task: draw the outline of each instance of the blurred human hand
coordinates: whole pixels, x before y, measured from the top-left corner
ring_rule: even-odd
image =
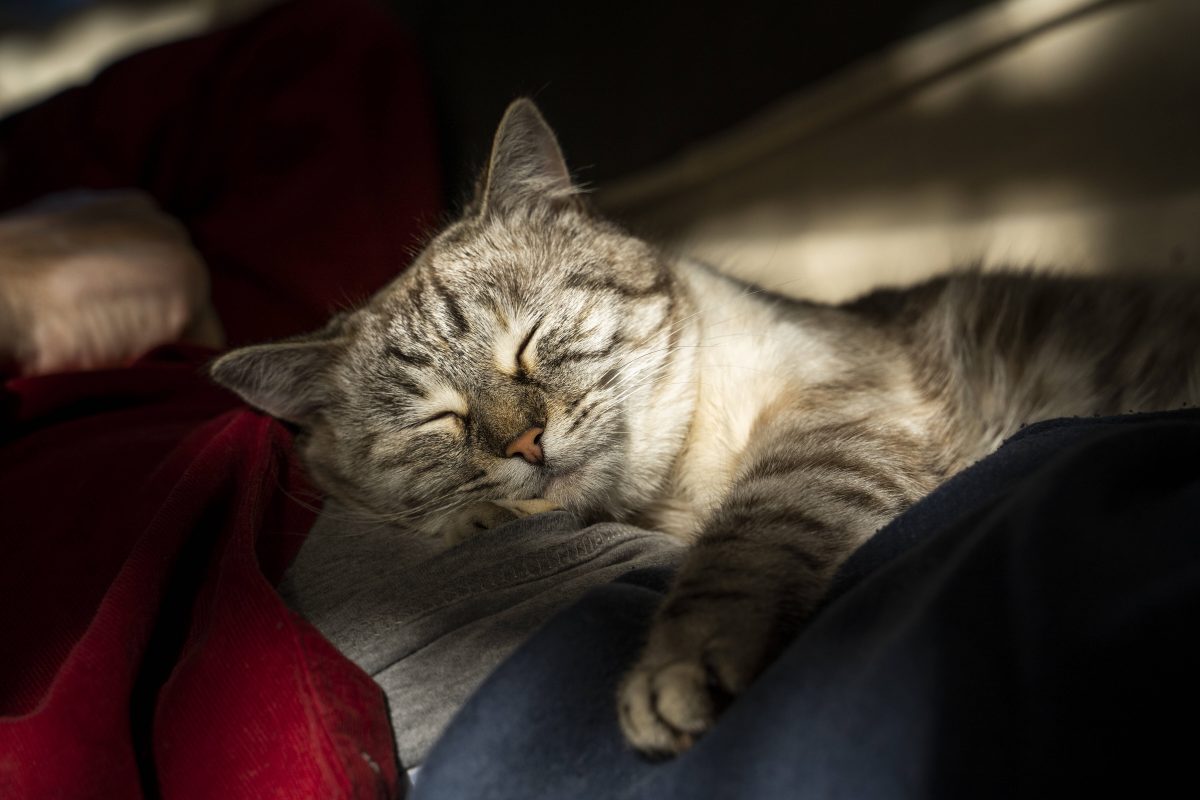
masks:
[[[13,361],[24,375],[123,365],[158,345],[181,340],[219,347],[223,341],[219,322],[209,302],[207,270],[181,224],[161,211],[147,195],[133,190],[80,191],[48,196],[31,205],[0,217],[0,360]]]

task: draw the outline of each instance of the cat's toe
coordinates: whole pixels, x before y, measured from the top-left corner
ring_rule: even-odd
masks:
[[[559,509],[557,505],[547,500],[536,498],[525,500],[508,500],[482,501],[470,504],[458,510],[441,526],[440,533],[449,544],[453,545],[486,531],[520,518],[534,514]]]
[[[500,503],[489,501],[483,501],[468,505],[459,510],[442,525],[440,533],[448,544],[455,545],[481,533],[504,524],[518,518],[520,515],[510,508]]]
[[[504,500],[492,501],[497,505],[510,510],[515,518],[562,509],[561,507],[552,501],[542,498],[533,498],[522,500]]]
[[[691,649],[688,654],[663,652],[663,648],[649,648],[637,665],[626,677],[619,690],[618,703],[621,727],[626,739],[639,751],[652,756],[678,755],[689,748],[716,723],[718,717],[732,700],[735,692],[721,676],[738,667],[723,663],[733,651],[723,647],[711,646]]]
[[[678,755],[687,749],[715,723],[718,709],[702,667],[695,663],[680,662],[655,669],[639,667],[628,675],[620,690],[619,709],[621,726],[626,739],[636,748],[647,755],[664,756]]]

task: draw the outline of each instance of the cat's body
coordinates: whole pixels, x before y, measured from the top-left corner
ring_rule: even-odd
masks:
[[[989,452],[1026,422],[1058,416],[1174,408],[1200,401],[1200,292],[1194,284],[963,274],[833,307],[779,298],[685,260],[671,259],[591,214],[576,196],[553,136],[531,104],[517,102],[502,122],[476,205],[430,243],[411,268],[364,306],[310,337],[236,351],[215,364],[214,375],[256,405],[301,426],[300,448],[314,477],[327,491],[368,513],[454,539],[509,516],[557,504],[583,516],[635,520],[695,542],[651,630],[642,658],[622,683],[618,705],[623,727],[632,744],[647,752],[679,752],[712,725],[725,703],[747,685],[819,603],[836,569],[859,544],[948,476]]]
[[[695,306],[697,396],[675,410],[693,418],[666,489],[643,513],[647,525],[688,539],[724,499],[759,424],[781,406],[800,410],[811,427],[860,419],[916,438],[927,479],[938,482],[987,454],[1028,422],[1064,416],[1100,415],[1184,407],[1200,396],[1200,357],[1193,348],[1200,331],[1200,285],[1191,280],[1061,277],[1018,272],[983,274],[971,271],[934,279],[904,290],[880,290],[841,307],[795,301],[734,280],[696,262],[681,260],[673,264]]]

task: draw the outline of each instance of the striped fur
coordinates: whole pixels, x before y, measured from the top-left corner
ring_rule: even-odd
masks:
[[[364,515],[454,540],[506,516],[496,510],[562,506],[587,517],[638,521],[694,543],[653,625],[642,657],[621,685],[618,706],[624,733],[643,752],[678,753],[706,730],[815,609],[837,568],[865,539],[947,477],[990,451],[1022,425],[1042,418],[1180,407],[1200,400],[1200,295],[1195,284],[963,273],[901,291],[881,291],[839,308],[789,300],[741,284],[697,263],[670,258],[590,213],[570,183],[553,136],[532,104],[518,100],[502,122],[479,196],[463,217],[433,239],[408,270],[368,302],[310,337],[235,351],[214,364],[213,375],[250,402],[301,427],[300,448],[316,482]],[[505,446],[530,427],[542,427],[543,464],[505,457]]]

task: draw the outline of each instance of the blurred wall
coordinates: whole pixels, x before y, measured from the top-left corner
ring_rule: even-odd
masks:
[[[784,292],[832,300],[854,295],[880,283],[903,284],[969,264],[1079,272],[1200,271],[1200,2],[1188,0],[1006,0],[951,21],[847,68],[708,142],[681,150],[653,169],[600,188],[598,199],[606,209],[653,238]]]
[[[193,35],[236,21],[278,0],[54,0],[50,2],[0,0],[0,116],[7,115],[49,96],[63,88],[85,82],[106,65],[144,48]]]

